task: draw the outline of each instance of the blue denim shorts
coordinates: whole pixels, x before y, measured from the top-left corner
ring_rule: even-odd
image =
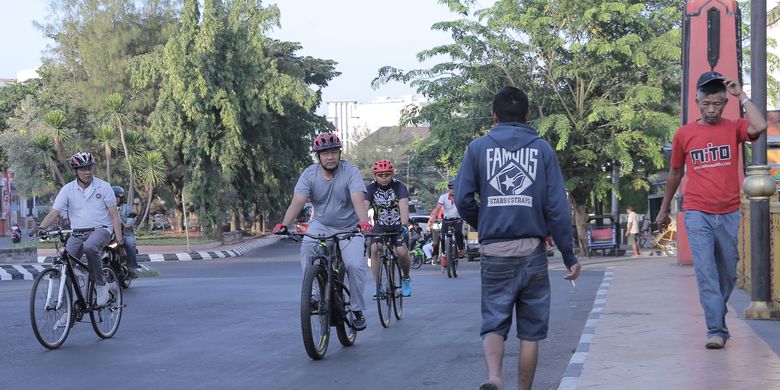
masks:
[[[550,287],[547,257],[544,249],[541,244],[531,255],[524,257],[505,257],[481,256],[481,303],[482,319],[481,336],[491,333],[498,334],[506,338],[509,332],[512,321],[513,308],[516,316],[517,337],[522,340],[533,341],[545,339],[547,335],[550,310]]]

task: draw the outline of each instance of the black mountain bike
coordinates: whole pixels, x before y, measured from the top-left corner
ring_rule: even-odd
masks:
[[[30,318],[34,335],[45,348],[55,349],[62,345],[68,336],[71,328],[88,313],[95,333],[102,338],[110,338],[116,333],[122,316],[123,306],[122,292],[116,275],[111,268],[104,267],[103,272],[105,280],[109,288],[109,299],[105,305],[96,306],[96,292],[94,282],[88,279],[88,265],[68,254],[63,245],[71,235],[78,235],[79,231],[67,230],[55,230],[38,237],[43,240],[56,237],[59,242],[54,241],[58,254],[52,262],[52,267],[45,270],[36,277],[33,284],[30,301]],[[63,249],[59,250],[61,242]]]
[[[402,276],[402,272],[395,253],[395,243],[391,240],[392,236],[399,233],[372,233],[364,235],[367,237],[382,237],[382,247],[378,255],[378,278],[376,281],[376,288],[377,296],[375,297],[381,325],[385,328],[389,327],[391,316],[391,308],[394,313],[396,320],[401,320],[403,311],[403,297],[401,288]]]
[[[301,237],[305,236],[317,240],[316,253],[304,275],[300,302],[301,325],[304,347],[309,357],[314,360],[323,359],[327,351],[330,337],[330,326],[335,327],[339,341],[343,346],[348,347],[354,344],[358,332],[353,325],[355,316],[350,304],[350,292],[347,287],[348,273],[345,266],[338,241],[350,238],[360,233],[355,231],[337,233],[329,236],[290,232],[278,233]]]
[[[448,224],[448,228],[445,234],[444,253],[446,253],[447,261],[446,271],[448,278],[457,278],[458,256],[458,251],[456,243],[455,229],[457,224],[463,219],[457,218],[450,219],[445,219]]]

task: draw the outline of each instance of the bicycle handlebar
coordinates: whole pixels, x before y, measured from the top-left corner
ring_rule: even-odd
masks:
[[[292,232],[288,231],[275,233],[275,235],[288,236],[293,236],[308,237],[320,241],[320,240],[324,241],[336,239],[344,239],[348,238],[362,234],[359,230],[355,229],[356,230],[338,232],[331,235],[316,235],[308,233],[304,233]]]

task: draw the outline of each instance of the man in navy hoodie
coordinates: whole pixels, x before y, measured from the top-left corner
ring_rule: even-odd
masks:
[[[547,337],[550,306],[550,287],[544,238],[551,234],[562,255],[568,271],[563,278],[572,281],[579,276],[580,266],[573,252],[570,214],[564,181],[553,149],[535,130],[526,124],[529,110],[528,99],[524,92],[514,87],[505,87],[494,96],[492,117],[496,125],[488,134],[471,142],[463,159],[456,182],[455,202],[462,218],[479,231],[481,259],[481,299],[483,348],[490,378],[479,389],[503,389],[501,370],[505,341],[511,327],[512,311],[516,312],[517,337],[521,340],[518,374],[521,389],[531,389],[538,358],[538,341]]]

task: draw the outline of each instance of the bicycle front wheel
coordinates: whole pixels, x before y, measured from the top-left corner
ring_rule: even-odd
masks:
[[[115,334],[121,321],[123,309],[123,299],[121,286],[116,274],[111,268],[103,267],[103,274],[108,290],[109,298],[106,304],[102,306],[96,306],[96,300],[97,292],[95,288],[95,283],[90,281],[88,302],[90,302],[90,318],[93,329],[98,336],[103,339],[110,338]]]
[[[378,262],[379,266],[378,278],[376,282],[376,300],[380,323],[382,327],[387,328],[390,322],[392,299],[391,270],[391,266],[389,260],[383,256]]]
[[[453,239],[448,235],[446,239],[446,249],[447,263],[446,270],[448,278],[453,278],[453,269],[456,258],[454,257],[458,254],[453,250],[455,244]]]
[[[350,307],[350,294],[347,288],[343,287],[348,279],[348,273],[345,268],[339,275],[339,279],[341,283],[338,289],[340,299],[336,300],[339,304],[343,305],[338,312],[343,313],[344,318],[338,321],[336,328],[338,338],[341,344],[346,347],[351,346],[355,343],[357,332],[352,326],[355,316]]]
[[[62,296],[60,300],[60,291],[62,274],[58,269],[50,268],[40,273],[34,281],[32,289],[29,309],[32,328],[37,340],[45,347],[49,349],[55,349],[62,345],[66,339],[73,324],[74,317],[73,313],[74,309],[71,290],[68,283],[62,285]]]
[[[324,358],[329,344],[330,326],[330,311],[328,305],[328,294],[326,290],[327,272],[321,264],[313,264],[307,270],[304,277],[301,295],[300,311],[301,317],[301,325],[304,347],[309,357],[315,361]]]
[[[392,261],[392,273],[393,277],[391,279],[393,287],[392,292],[393,309],[396,320],[400,320],[402,318],[403,308],[402,280],[402,274],[401,270],[400,265],[397,261]]]

